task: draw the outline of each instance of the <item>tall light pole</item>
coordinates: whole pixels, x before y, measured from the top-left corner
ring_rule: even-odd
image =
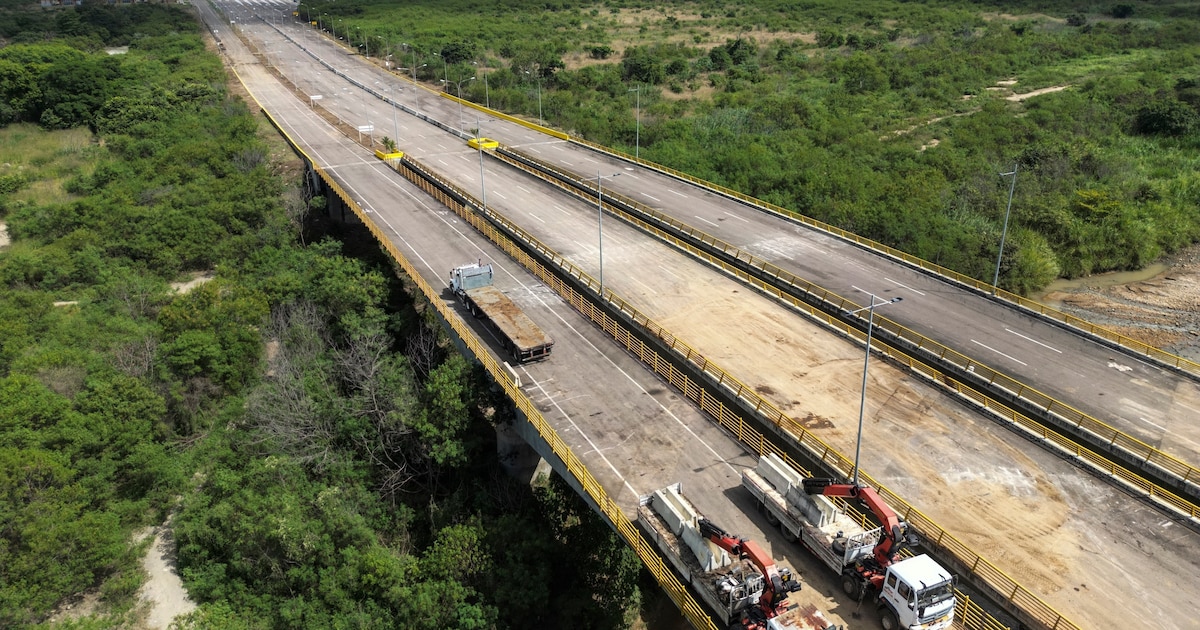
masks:
[[[529,75],[537,80],[538,109],[539,117],[539,124],[544,126],[544,122],[542,114],[541,82],[540,74],[538,75],[534,75],[528,70],[523,72],[527,75]]]
[[[859,460],[861,448],[867,379],[873,328],[873,317],[874,311],[877,307],[900,302],[904,298],[898,297],[876,303],[876,295],[868,293],[870,300],[870,305],[846,313],[846,315],[853,315],[865,310],[869,310],[868,326],[860,402],[860,411],[858,421],[858,432],[855,452],[853,478],[852,484],[857,487],[859,479]]]
[[[395,97],[392,94],[392,88],[384,87],[383,88],[379,80],[374,83],[379,86],[385,92],[389,93],[389,99],[393,107],[393,113],[394,133],[393,140],[398,144],[398,125],[396,101]],[[396,87],[395,90],[397,94],[403,88]]]
[[[633,89],[626,91],[636,92],[635,144],[635,160],[640,158],[640,84]]]
[[[603,213],[602,190],[602,183],[603,179],[610,179],[618,176],[622,173],[614,173],[610,175],[601,175],[599,170],[595,179],[597,183],[598,215],[598,235],[599,257],[599,295],[603,298],[604,287],[603,272],[603,238],[602,221]],[[583,181],[589,181],[593,178],[588,178]]]
[[[463,127],[462,107],[461,84],[477,79],[473,76],[467,79],[463,79],[457,82],[451,82],[443,81],[441,82],[448,85],[452,84],[456,85],[456,91],[457,91],[460,119],[460,132]]]
[[[488,78],[487,74],[482,72],[484,68],[477,63],[479,62],[472,62],[472,64],[478,67],[477,74],[483,75],[483,80],[485,84],[485,106],[490,109],[490,90],[488,84]]]
[[[484,161],[481,123],[477,116],[477,124],[475,137],[479,156],[481,187],[481,194],[483,209],[485,215],[487,210],[486,199],[486,188],[484,180]]]
[[[1005,173],[1000,173],[1000,177],[1012,176],[1012,180],[1009,192],[999,251],[993,281],[993,296],[997,290],[998,280],[1008,225],[1016,179],[1018,164],[1014,162],[1014,167],[1012,171]]]
[[[435,51],[434,55],[438,57],[443,61],[444,71],[444,77],[443,82],[449,84],[448,77],[448,67],[445,58],[439,53]]]

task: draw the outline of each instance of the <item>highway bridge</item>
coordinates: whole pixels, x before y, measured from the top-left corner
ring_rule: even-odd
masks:
[[[517,429],[636,546],[627,521],[640,494],[682,480],[688,497],[728,528],[764,542],[798,571],[821,607],[849,620],[854,606],[815,562],[771,530],[738,486],[738,471],[766,449],[790,453],[805,466],[846,473],[855,434],[862,350],[846,340],[861,338],[861,318],[843,315],[873,295],[906,298],[876,316],[890,362],[872,364],[862,467],[968,582],[995,600],[997,616],[1033,627],[1191,627],[1198,602],[1194,587],[1200,568],[1193,500],[1198,400],[1192,365],[1135,346],[1138,355],[1085,335],[972,284],[940,275],[774,208],[578,142],[471,104],[460,103],[389,72],[290,18],[291,5],[223,3],[224,18],[197,4],[245,86],[336,196],[360,216],[426,292],[467,346],[503,383],[528,421]],[[557,340],[551,360],[506,371],[496,361],[487,331],[459,313],[443,291],[449,268],[481,258],[498,265],[498,285]],[[383,134],[397,138],[406,160],[385,163],[364,146]],[[478,132],[503,143],[497,151],[473,151],[463,141]]]

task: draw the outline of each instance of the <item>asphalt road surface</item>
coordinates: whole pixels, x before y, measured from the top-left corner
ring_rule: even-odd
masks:
[[[870,425],[865,442],[863,467],[1077,622],[1102,628],[1118,620],[1135,627],[1155,618],[1151,627],[1187,628],[1199,601],[1186,586],[1200,579],[1196,535],[1136,500],[970,412],[882,362],[872,365]],[[497,284],[557,341],[551,360],[520,368],[526,391],[630,516],[635,497],[678,480],[699,508],[726,528],[768,543],[772,552],[790,562],[836,614],[852,607],[819,564],[784,541],[751,510],[749,495],[739,488],[737,470],[754,462],[744,450],[677,397],[548,290],[506,258],[461,221],[327,125],[273,79],[237,44],[224,37],[230,60],[249,89],[311,156],[329,169],[435,286],[443,286],[449,268],[481,258],[498,265]],[[810,422],[845,453],[857,407],[860,350],[615,220],[603,223],[605,284],[646,311],[768,396],[792,415]],[[470,126],[543,159],[560,152],[567,168],[621,175],[604,183],[631,197],[679,198],[686,209],[718,226],[738,225],[746,234],[786,234],[805,249],[747,241],[746,249],[763,256],[829,259],[835,267],[859,268],[845,261],[838,241],[793,225],[753,225],[764,216],[673,180],[646,172],[513,125],[482,117]],[[481,186],[479,157],[458,138],[356,90],[257,20],[230,11],[252,36],[266,41],[267,58],[350,123],[393,129],[403,149],[469,191]],[[599,234],[595,206],[552,191],[544,184],[488,159],[483,162],[488,202],[589,272],[599,272]],[[410,107],[457,126],[459,106],[393,78],[304,30],[280,26],[325,60]],[[896,308],[936,294],[949,303],[962,301],[945,284],[922,288],[918,279],[865,269],[851,283],[881,296],[921,290]],[[706,204],[721,208],[722,215],[700,213]],[[200,5],[210,23],[217,24],[206,5]],[[683,220],[687,215],[660,205]]]

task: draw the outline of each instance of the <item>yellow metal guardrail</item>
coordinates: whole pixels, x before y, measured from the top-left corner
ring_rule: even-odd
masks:
[[[535,275],[637,357],[760,456],[768,452],[777,454],[806,475],[811,474],[732,409],[728,408],[701,383],[694,381],[611,317],[554,275],[543,275],[546,270],[537,264]],[[707,359],[606,288],[604,299],[635,321],[639,327],[665,342],[675,354],[711,375],[718,385],[751,404],[760,415],[785,430],[818,459],[848,474],[853,466],[851,461],[761,397],[755,391]],[[925,515],[864,473],[864,478],[929,541],[934,542],[1002,596],[1020,606],[1032,617],[1044,623],[1046,628],[1069,629],[1077,627],[1002,571],[963,544]],[[505,217],[489,209],[489,215],[568,275],[597,290],[598,282]],[[426,184],[443,200],[449,200],[461,217],[490,236],[497,230],[486,219],[471,212],[459,212],[459,204],[436,187]],[[426,175],[467,198],[471,195],[429,171]],[[814,309],[813,313],[827,318],[831,324],[845,326],[845,334],[856,335],[858,331]],[[910,358],[910,369],[937,372]],[[528,256],[518,249],[513,257],[524,261]]]
[[[562,140],[572,140],[568,134],[509,115],[483,106],[466,99],[462,99],[443,91],[439,93],[442,97],[485,113],[498,118],[511,122]]]
[[[386,235],[332,176],[327,173],[314,161],[276,124],[282,135],[313,165],[313,169],[343,202],[350,208],[461,339],[471,353],[475,356],[547,443],[618,532],[635,551],[644,564],[695,628],[717,628],[657,554],[657,550],[646,540],[585,466],[545,419],[529,398],[508,379],[506,371],[455,312],[446,306],[439,293],[426,281]],[[447,205],[458,203],[427,183],[423,188]],[[524,264],[537,264],[531,259]],[[502,238],[497,232],[493,237]]]
[[[507,379],[507,374],[470,331],[378,227],[332,176],[319,167],[258,103],[265,116],[359,218],[428,299],[530,421],[641,560],[693,626],[700,629],[716,627],[641,534],[524,394]],[[394,166],[405,176],[469,222],[601,328],[733,434],[760,455],[772,451],[802,472],[804,468],[712,395],[610,317],[510,241],[492,225],[401,163]],[[1012,579],[966,547],[910,505],[862,473],[894,507],[902,507],[907,520],[925,536],[963,561],[963,556],[973,557],[972,570],[992,578],[987,584],[1009,588],[1009,598],[1052,630],[1074,630],[1078,628]],[[800,432],[797,442],[844,471],[850,471],[850,461],[752,391],[640,313],[634,320],[670,345],[675,353],[684,348],[683,356],[706,371],[719,373],[718,384],[731,389],[735,383],[739,398],[758,398],[757,410],[774,411],[779,421],[785,419]],[[980,624],[963,627],[989,629],[1003,627],[969,599],[960,596],[956,605],[965,620],[978,619]],[[555,253],[552,258],[571,275],[584,281],[591,287],[599,284]],[[349,137],[353,136],[343,122],[337,126]],[[616,295],[606,290],[608,301],[620,300]],[[624,306],[625,312],[636,313],[629,304]],[[927,532],[939,532],[934,539]],[[298,94],[296,85],[287,83]]]
[[[571,141],[671,175],[764,209],[906,262],[914,266],[950,279],[982,292],[988,293],[1117,345],[1128,349],[1195,376],[1200,376],[1200,364],[1173,354],[1029,299],[904,252],[780,206],[756,198],[669,167],[636,157],[579,137],[570,137]]]
[[[611,498],[527,396],[509,380],[503,367],[452,310],[448,308],[440,296],[375,223],[337,181],[314,161],[257,100],[247,85],[247,91],[273,126],[356,215],[459,337],[534,427],[605,516],[635,553],[692,626],[698,630],[718,630],[712,620],[665,564],[654,546],[645,539],[634,524]],[[418,177],[421,187],[452,208],[457,206],[461,214],[465,208]],[[509,255],[519,254],[524,257],[523,266],[538,264],[509,242],[509,247],[505,248]],[[506,239],[488,224],[491,233],[487,237],[495,242]],[[406,176],[412,181],[415,176],[408,168]],[[291,90],[297,92],[296,87],[288,81]],[[543,270],[542,276],[554,277]]]
[[[872,345],[882,348],[881,352],[903,366],[931,381],[943,385],[973,404],[1051,444],[1073,457],[1192,518],[1200,518],[1200,506],[1146,479],[1100,454],[1080,445],[1070,438],[973,388],[950,377],[938,370],[875,338]],[[810,304],[763,281],[687,242],[614,206],[606,205],[607,209],[615,215],[671,245],[746,283],[759,291],[783,302],[794,310],[839,333],[856,338],[865,344],[865,334]],[[717,375],[719,383],[739,383],[735,394],[753,404],[756,412],[762,414],[764,418],[793,434],[807,433],[807,429],[782,413],[753,390],[731,376],[722,372]],[[626,303],[614,294],[606,291],[606,299],[636,319],[642,317],[635,307]],[[567,184],[550,181],[564,190],[573,191]],[[841,466],[841,461],[822,459],[828,463]],[[592,289],[599,291],[599,286],[586,281]],[[569,265],[565,258],[559,265]],[[838,297],[827,291],[826,296]],[[706,365],[697,365],[706,370]],[[517,163],[509,163],[525,168]]]
[[[1200,484],[1200,470],[1152,446],[1011,377],[882,316],[875,316],[875,327],[909,343],[940,359],[954,363],[986,382],[1008,391],[1050,414],[1057,416],[1082,431],[1086,431],[1142,461],[1153,465],[1187,483]],[[859,309],[861,305],[787,271],[640,202],[615,192],[606,192],[608,197],[629,205],[709,247],[759,270],[766,276],[772,276],[797,291],[813,296],[839,311]],[[613,212],[679,247],[682,242],[668,233],[609,205]],[[745,272],[737,271],[735,275],[774,296],[796,305],[799,301],[787,297],[776,287],[751,279]],[[1128,472],[1139,480],[1134,484],[1152,496],[1175,496],[1165,489],[1133,472]],[[586,187],[593,185],[585,179],[525,154],[521,154],[523,159],[536,163],[542,168],[579,181]],[[1200,515],[1200,507],[1183,499],[1177,501],[1167,498],[1168,502],[1193,517]],[[517,161],[498,155],[509,164],[540,177],[537,171]],[[1022,415],[1039,434],[1049,429]],[[547,181],[575,195],[575,189],[558,181]],[[986,399],[984,406],[1001,405],[997,401]],[[935,380],[944,381],[948,378],[939,372]],[[733,273],[731,265],[720,263],[728,272]],[[705,258],[714,263],[717,259],[705,254]],[[687,245],[688,250],[703,251]],[[1110,467],[1107,461],[1101,467],[1106,469]]]

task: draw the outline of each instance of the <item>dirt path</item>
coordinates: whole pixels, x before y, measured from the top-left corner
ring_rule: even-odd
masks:
[[[1005,100],[1013,102],[1020,102],[1030,98],[1049,93],[1061,91],[1069,88],[1071,85],[1061,85],[1034,90],[1026,93],[1017,94],[1013,94],[1005,97]]]
[[[142,539],[153,534],[154,539],[143,561],[143,566],[149,577],[139,592],[139,600],[147,603],[148,613],[144,622],[144,628],[156,630],[166,630],[176,617],[192,611],[197,607],[189,598],[180,578],[176,571],[175,556],[176,549],[169,518],[162,526],[146,529],[139,532],[138,538]]]

